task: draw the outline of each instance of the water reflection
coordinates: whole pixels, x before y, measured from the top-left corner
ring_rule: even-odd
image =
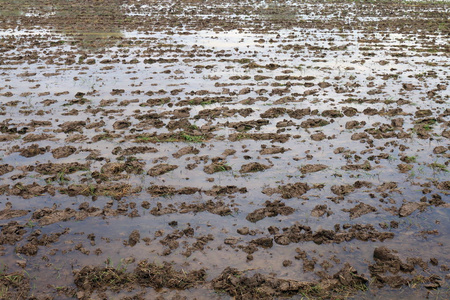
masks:
[[[30,28],[34,27],[38,24],[51,30],[58,33],[62,33],[73,38],[75,43],[85,48],[97,48],[110,45],[118,38],[122,37],[121,29],[121,25],[124,21],[125,16],[121,10],[120,0],[102,1],[58,1],[49,5],[47,1],[37,0],[14,0],[4,4],[0,12],[0,19],[13,28]]]

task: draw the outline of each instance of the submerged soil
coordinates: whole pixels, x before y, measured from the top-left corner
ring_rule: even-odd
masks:
[[[0,299],[359,299],[450,299],[449,223],[450,101],[450,4],[445,1],[237,1],[158,1],[144,0],[82,1],[6,0],[0,4]]]

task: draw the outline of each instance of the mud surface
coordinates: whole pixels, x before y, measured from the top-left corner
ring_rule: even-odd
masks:
[[[0,298],[5,299],[353,299],[450,299],[449,223],[450,93],[450,4],[446,1],[237,1],[82,1],[6,0],[0,6]]]

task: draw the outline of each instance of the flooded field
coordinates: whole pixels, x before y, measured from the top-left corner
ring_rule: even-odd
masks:
[[[450,299],[450,172],[450,3],[446,1],[160,1],[146,0],[80,1],[4,0],[0,6],[0,299],[433,299]]]

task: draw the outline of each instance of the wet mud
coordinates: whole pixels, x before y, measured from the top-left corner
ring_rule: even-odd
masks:
[[[0,3],[0,299],[421,299],[450,299],[449,223],[450,209],[450,107],[450,4],[446,1],[184,1],[82,1],[7,0]]]

